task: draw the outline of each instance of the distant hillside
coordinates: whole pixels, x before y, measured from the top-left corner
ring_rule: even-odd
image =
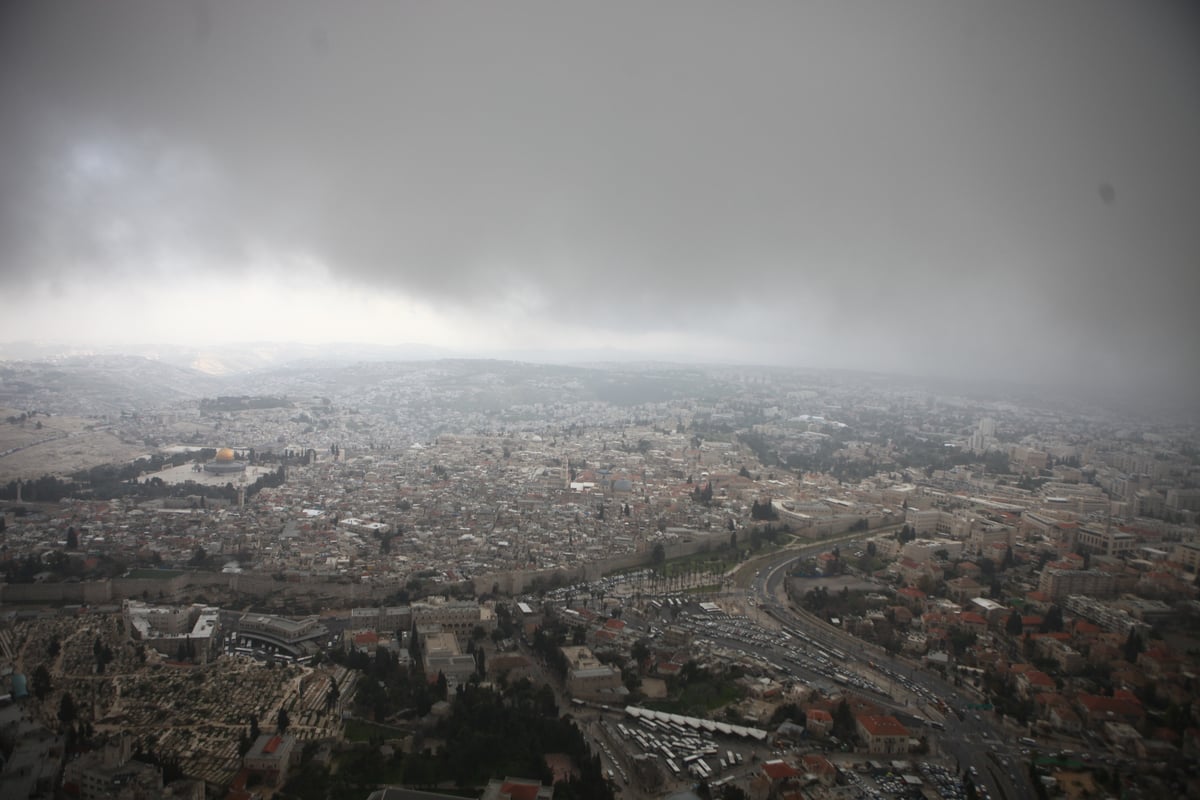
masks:
[[[93,355],[68,357],[49,361],[0,363],[0,405],[23,410],[36,410],[59,415],[88,416],[109,415],[163,408],[177,402],[221,393],[221,385],[205,373],[136,356]]]
[[[131,345],[115,345],[86,348],[70,345],[24,342],[0,343],[0,362],[57,362],[76,357],[92,357],[135,356],[213,376],[227,376],[291,366],[330,366],[365,361],[415,361],[450,357],[452,352],[441,348],[417,344],[378,345],[354,343],[309,344],[301,343],[255,342],[190,346],[153,344]]]

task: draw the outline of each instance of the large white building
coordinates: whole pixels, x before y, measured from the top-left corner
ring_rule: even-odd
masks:
[[[123,617],[131,637],[139,640],[169,658],[176,658],[182,645],[189,657],[200,663],[206,663],[218,653],[221,628],[218,608],[195,604],[191,606],[157,606],[134,600],[126,600],[123,604]]]
[[[412,603],[410,609],[413,626],[439,625],[443,631],[452,633],[462,642],[467,641],[478,626],[489,635],[496,625],[496,615],[493,607],[482,605],[473,600],[448,600],[444,597],[431,597],[421,601]]]
[[[437,680],[439,673],[446,678],[447,686],[452,690],[458,685],[468,682],[477,669],[475,657],[470,655],[464,655],[459,648],[457,637],[452,632],[444,631],[436,624],[419,625],[417,629],[421,648],[424,670],[427,680],[432,683]]]
[[[294,657],[300,657],[312,655],[320,649],[320,642],[328,635],[328,631],[316,615],[297,620],[279,616],[254,613],[246,613],[238,620],[236,633],[239,639],[246,640],[256,646]]]
[[[1132,555],[1138,545],[1138,538],[1132,534],[1110,529],[1097,529],[1084,526],[1076,529],[1076,544],[1086,552],[1109,556],[1117,556]]]

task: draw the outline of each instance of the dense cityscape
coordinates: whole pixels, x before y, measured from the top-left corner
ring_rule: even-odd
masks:
[[[1200,4],[1178,0],[481,2],[390,0],[7,0],[0,12],[0,800],[1200,800],[1200,157]]]
[[[1200,439],[1187,421],[1142,419],[999,386],[924,387],[922,381],[848,372],[664,365],[567,367],[484,361],[384,362],[277,370],[224,379],[225,394],[184,396],[217,386],[197,372],[191,385],[153,361],[101,359],[74,357],[51,362],[8,362],[0,374],[0,472],[4,797],[558,797],[662,797],[686,790],[702,797],[909,798],[1161,797],[1198,791],[1200,639]]]

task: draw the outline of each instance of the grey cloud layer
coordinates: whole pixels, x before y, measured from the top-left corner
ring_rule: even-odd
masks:
[[[693,327],[745,338],[748,359],[824,358],[878,368],[883,352],[903,367],[1105,379],[1108,373],[1192,383],[1190,355],[1200,333],[1192,309],[1200,292],[1200,158],[1200,24],[1183,3],[519,4],[51,3],[9,6],[3,34],[2,258],[5,281],[169,271],[172,263],[214,260],[236,270],[253,247],[314,254],[346,277],[469,308],[512,293],[548,316],[624,331]]]

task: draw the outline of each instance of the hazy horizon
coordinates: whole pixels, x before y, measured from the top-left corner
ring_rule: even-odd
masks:
[[[833,368],[1147,394],[1182,406],[1197,399],[1200,277],[1200,11],[1184,2],[721,4],[356,4],[351,11],[332,4],[49,0],[5,5],[0,20],[0,246],[1,342],[56,341],[94,348],[144,342],[200,347],[251,341],[420,345],[457,354],[614,352],[635,359]]]

